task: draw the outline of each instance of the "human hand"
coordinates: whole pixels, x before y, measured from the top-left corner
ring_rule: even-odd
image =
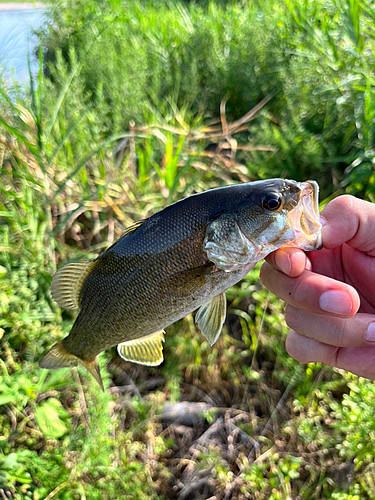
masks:
[[[302,363],[321,362],[349,371],[357,375],[375,380],[375,205],[348,195],[343,195],[330,202],[321,213],[323,250],[305,253],[298,249],[284,247],[269,255],[261,269],[260,278],[264,285],[272,292],[287,303],[286,312],[286,321],[290,329],[286,343],[286,349],[291,356]]]

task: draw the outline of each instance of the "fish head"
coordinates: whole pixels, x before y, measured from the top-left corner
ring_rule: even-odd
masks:
[[[236,214],[237,223],[245,236],[254,246],[260,257],[269,253],[282,246],[291,246],[300,248],[306,251],[318,250],[321,246],[321,225],[319,221],[319,212],[318,199],[319,187],[316,181],[299,182],[281,179],[274,179],[252,183],[253,188],[247,200]]]

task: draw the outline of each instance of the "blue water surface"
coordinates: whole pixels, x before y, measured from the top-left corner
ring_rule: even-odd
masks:
[[[38,29],[46,20],[47,9],[34,9],[0,11],[0,72],[7,77],[14,76],[18,81],[23,82],[29,80],[28,64],[27,62],[29,54],[31,65],[31,69],[33,73],[37,73],[38,69],[38,61],[34,54],[37,43],[36,37],[32,33],[32,29]]]

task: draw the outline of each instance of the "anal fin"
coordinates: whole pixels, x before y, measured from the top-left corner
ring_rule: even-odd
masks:
[[[214,297],[208,302],[200,307],[195,317],[195,322],[203,335],[204,335],[211,346],[216,342],[221,332],[226,316],[226,299],[225,292],[224,292]]]
[[[164,329],[151,334],[137,339],[135,339],[119,344],[117,348],[119,354],[124,360],[134,362],[140,364],[152,366],[156,366],[161,364],[163,360],[163,349],[162,342],[164,342]]]

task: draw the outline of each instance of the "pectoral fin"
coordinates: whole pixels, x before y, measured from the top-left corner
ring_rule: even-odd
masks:
[[[204,335],[211,346],[216,342],[219,336],[226,317],[226,300],[225,291],[213,298],[208,302],[200,307],[195,317],[195,321],[203,335]]]
[[[90,272],[94,264],[94,261],[83,261],[81,262],[74,262],[66,265],[58,270],[53,277],[51,284],[51,293],[53,298],[60,307],[67,309],[78,309],[80,305],[80,293],[82,285]]]
[[[245,236],[237,224],[225,214],[217,219],[208,226],[206,232],[203,249],[206,251],[208,259],[214,263],[220,269],[229,272],[251,263],[255,264],[261,258],[255,246]]]
[[[152,366],[156,366],[161,364],[163,360],[163,349],[162,342],[164,342],[164,330],[160,330],[150,335],[119,344],[117,348],[119,354],[124,360],[134,362],[140,364]]]

